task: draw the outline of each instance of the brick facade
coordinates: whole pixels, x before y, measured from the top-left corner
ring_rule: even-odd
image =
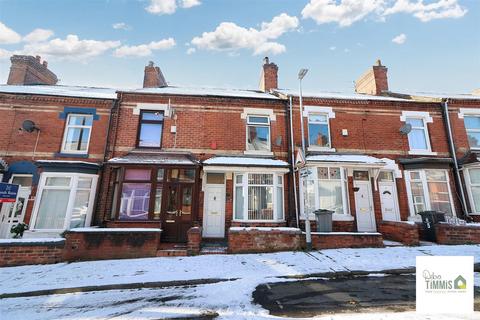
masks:
[[[480,227],[477,225],[472,226],[464,225],[451,225],[440,223],[435,226],[435,228],[437,243],[442,244],[454,245],[463,244],[480,244]]]
[[[63,254],[65,245],[65,241],[59,241],[51,242],[47,241],[43,242],[35,241],[30,242],[28,241],[21,241],[23,242],[4,243],[0,243],[0,267],[17,266],[21,265],[42,264],[48,264],[57,263],[63,261]]]
[[[324,249],[347,248],[355,248],[378,247],[383,247],[383,239],[380,233],[338,233],[335,232],[331,233],[317,233],[313,232],[312,235],[312,248],[319,250]]]
[[[387,221],[383,221],[379,224],[378,229],[385,239],[400,242],[406,245],[415,246],[419,244],[419,231],[417,225],[413,223]]]

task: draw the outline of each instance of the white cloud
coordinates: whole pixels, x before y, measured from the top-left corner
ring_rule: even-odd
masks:
[[[329,46],[329,50],[334,51],[336,50],[336,47],[335,46],[331,46],[330,48]]]
[[[116,49],[113,56],[119,57],[138,56],[138,57],[147,56],[151,55],[153,50],[167,50],[173,48],[176,44],[174,38],[170,38],[157,41],[153,41],[148,44],[143,44],[135,46],[129,46],[125,45],[121,47]]]
[[[189,8],[200,5],[202,3],[198,0],[183,0],[181,3],[182,8]]]
[[[338,5],[336,0],[311,0],[304,8],[302,11],[302,16],[304,19],[311,18],[319,24],[335,22],[339,24],[342,27],[349,26],[355,22],[365,17],[369,14],[380,9],[383,4],[384,0],[365,0],[361,1],[355,0],[342,0]]]
[[[10,44],[17,43],[21,41],[21,37],[18,33],[11,29],[1,22],[0,23],[0,44]]]
[[[23,37],[23,41],[31,43],[35,43],[42,42],[47,40],[55,34],[52,30],[37,28],[25,36]]]
[[[190,55],[196,52],[196,49],[194,48],[188,48],[186,52],[189,56]]]
[[[84,59],[100,55],[111,49],[120,46],[120,41],[108,41],[86,40],[82,40],[76,35],[69,34],[65,39],[56,38],[46,42],[27,44],[23,48],[22,53],[35,55],[37,54],[45,56],[54,56],[69,59]]]
[[[463,17],[467,12],[467,10],[459,5],[458,0],[439,0],[426,4],[421,0],[416,1],[406,0],[397,0],[393,6],[385,10],[384,15],[388,15],[400,13],[404,13],[411,14],[423,22],[427,22],[434,19],[455,18]]]
[[[405,43],[406,39],[407,41],[407,36],[403,33],[393,38],[392,41],[393,42],[400,45]]]
[[[302,17],[305,19],[310,18],[314,20],[319,24],[330,23],[336,23],[342,27],[347,27],[358,21],[371,16],[375,21],[385,21],[386,17],[390,15],[402,13],[409,14],[423,22],[427,22],[434,19],[457,18],[463,17],[468,11],[459,5],[458,0],[431,0],[427,3],[422,0],[323,0],[311,0],[302,11]]]
[[[161,15],[167,14],[168,15],[175,13],[178,7],[186,9],[194,7],[199,5],[202,3],[198,0],[150,0],[150,4],[145,8],[147,12],[154,14]]]
[[[131,26],[123,22],[118,22],[120,23],[115,23],[112,25],[113,29],[119,30],[117,29],[126,30],[130,30],[131,28]]]
[[[213,32],[205,32],[200,36],[192,39],[191,44],[200,49],[218,51],[229,51],[230,53],[241,49],[247,49],[252,50],[254,55],[265,54],[269,53],[274,54],[280,54],[286,50],[285,46],[279,43],[271,41],[276,39],[285,33],[293,30],[297,28],[299,23],[297,17],[291,17],[284,13],[274,17],[271,22],[262,22],[260,29],[250,28],[245,28],[237,25],[231,22],[221,22]]]
[[[3,59],[8,59],[9,57],[13,55],[13,53],[7,50],[0,48],[0,60]]]

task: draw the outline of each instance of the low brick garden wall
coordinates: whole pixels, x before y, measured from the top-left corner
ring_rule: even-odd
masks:
[[[480,224],[453,225],[444,223],[438,223],[435,227],[437,243],[442,244],[452,245],[463,244],[480,244]]]
[[[233,227],[229,229],[228,236],[228,253],[258,253],[265,252],[288,251],[302,250],[302,233],[300,229],[283,227],[279,228],[259,227]]]
[[[65,232],[65,247],[64,258],[66,261],[87,260],[120,259],[150,257],[155,257],[160,243],[161,229],[131,228],[132,229],[119,228],[113,229],[107,228],[83,228],[75,229]]]
[[[65,244],[65,240],[62,238],[54,238],[52,239],[8,239],[0,241],[0,267],[14,266],[36,264],[48,264],[57,263],[63,261],[63,253]]]
[[[340,232],[324,233],[312,232],[312,248],[319,250],[322,249],[349,248],[363,248],[374,247],[376,248],[383,247],[383,239],[382,234],[378,233],[362,233]]]
[[[384,238],[390,240],[400,242],[405,245],[412,246],[419,245],[420,238],[418,226],[414,222],[402,221],[395,222],[389,221],[382,221],[378,226],[378,231],[382,234]]]

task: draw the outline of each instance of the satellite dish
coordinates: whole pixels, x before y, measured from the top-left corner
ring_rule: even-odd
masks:
[[[38,129],[40,128],[36,127],[34,122],[30,120],[24,120],[22,124],[22,129],[25,131],[30,133],[34,131],[35,130],[40,130]]]
[[[407,135],[411,132],[412,128],[411,124],[407,123],[403,125],[400,129],[400,133],[403,135]]]

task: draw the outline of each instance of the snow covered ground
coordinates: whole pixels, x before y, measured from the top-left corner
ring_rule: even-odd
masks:
[[[65,264],[0,268],[0,293],[18,293],[38,290],[98,285],[215,278],[236,280],[203,285],[149,289],[127,289],[20,298],[0,299],[0,313],[4,319],[158,319],[193,316],[215,311],[220,315],[219,319],[272,319],[267,311],[252,303],[251,295],[257,285],[268,282],[286,281],[285,276],[294,276],[335,271],[361,270],[374,271],[414,267],[416,255],[474,255],[476,263],[480,262],[480,245],[464,246],[394,247],[378,249],[346,249],[324,250],[310,253],[296,252],[238,255],[210,255],[206,256],[97,261]],[[336,320],[357,319],[453,319],[449,316],[426,317],[408,311],[407,313],[333,315],[318,318]],[[480,319],[479,314],[468,316],[458,316],[454,319]],[[480,285],[480,277],[476,276],[476,285]]]

